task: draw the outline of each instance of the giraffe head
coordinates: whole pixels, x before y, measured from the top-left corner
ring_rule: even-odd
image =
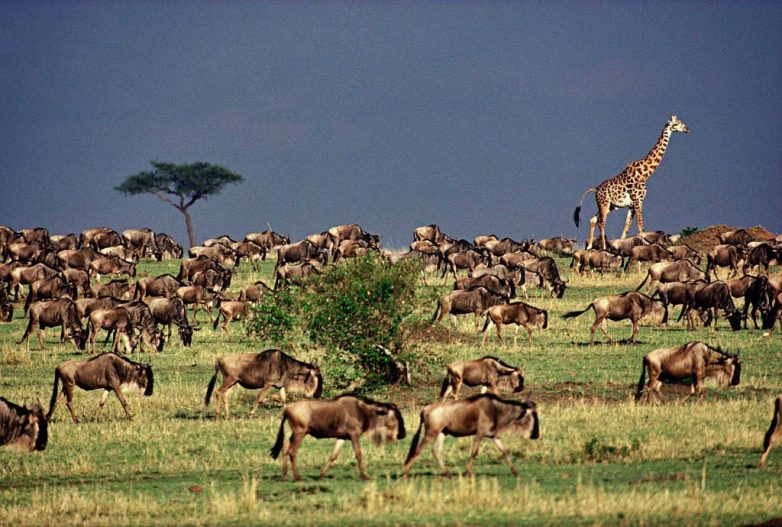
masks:
[[[673,132],[680,132],[689,133],[689,129],[688,126],[674,115],[672,115],[667,124],[667,127]]]

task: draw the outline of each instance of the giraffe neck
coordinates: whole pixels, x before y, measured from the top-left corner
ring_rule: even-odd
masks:
[[[642,176],[644,181],[649,178],[660,164],[665,153],[672,133],[672,130],[666,125],[656,143],[650,151],[641,161],[644,168]]]

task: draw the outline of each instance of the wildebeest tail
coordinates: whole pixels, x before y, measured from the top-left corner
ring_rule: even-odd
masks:
[[[780,418],[782,418],[782,398],[778,397],[775,401],[775,408],[773,417],[769,428],[764,437],[764,441],[763,446],[764,452],[768,450],[770,442],[774,432],[778,425]]]
[[[281,452],[284,442],[284,426],[287,419],[287,412],[283,410],[283,414],[275,443],[272,448],[270,452],[271,457],[276,460]]]
[[[441,388],[440,397],[441,398],[444,396],[449,386],[451,385],[452,381],[452,375],[450,369],[448,369]]]
[[[23,313],[25,314],[28,312],[32,299],[32,284],[30,284],[25,302],[23,309]]]
[[[635,396],[635,400],[636,402],[640,400],[643,391],[646,374],[647,364],[646,358],[644,358],[642,362],[642,369],[640,377]]]
[[[215,370],[213,376],[209,382],[205,398],[205,406],[208,407],[210,402],[219,371],[220,371],[219,364],[217,361],[215,364]]]
[[[218,311],[213,324],[213,329],[216,330],[220,319],[221,312],[218,308]]]
[[[579,203],[574,212],[573,217],[576,227],[580,227],[580,213],[582,206],[583,202],[587,195],[591,192],[595,192],[597,190],[594,188],[588,188],[584,193]]]
[[[46,420],[49,421],[53,413],[57,397],[60,379],[61,377],[58,367],[55,371],[54,377],[52,397],[51,397],[49,410],[46,416]]]
[[[488,314],[488,310],[484,312],[484,315],[486,319],[483,327],[481,331],[483,333],[485,333],[488,327],[490,322],[490,318]]]
[[[573,311],[567,312],[563,314],[563,318],[573,318],[577,317],[581,315],[587,311],[592,307],[592,304],[589,304],[584,310],[578,311]]]
[[[431,323],[434,323],[435,321],[436,320],[441,308],[440,302],[438,301],[436,308],[431,320]]]
[[[543,329],[547,329],[548,327],[548,311],[543,309],[544,319]]]
[[[420,421],[419,426],[412,440],[409,452],[407,457],[405,461],[405,464],[409,463],[413,456],[417,448],[419,441],[424,422],[424,415],[421,411],[420,417]]]
[[[636,291],[640,291],[640,290],[645,284],[651,275],[648,271],[647,274],[645,278],[644,279],[635,290]]]

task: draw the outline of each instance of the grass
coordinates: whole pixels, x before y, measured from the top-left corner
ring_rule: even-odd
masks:
[[[756,523],[782,516],[782,450],[772,452],[766,470],[755,469],[775,394],[782,392],[782,347],[778,331],[769,340],[758,330],[729,331],[726,324],[716,333],[704,328],[689,332],[674,324],[667,328],[642,325],[638,345],[606,343],[599,333],[596,346],[588,346],[591,311],[574,320],[561,319],[562,312],[584,308],[594,297],[636,288],[643,274],[573,277],[565,260],[557,260],[570,284],[563,300],[551,299],[532,289],[530,303],[550,310],[550,329],[535,332],[530,346],[522,332],[517,346],[502,347],[493,335],[483,349],[468,316],[453,326],[445,322],[414,338],[413,386],[391,386],[370,395],[400,403],[410,434],[417,428],[420,408],[435,400],[446,364],[455,360],[492,354],[525,368],[526,384],[538,403],[542,439],[533,441],[504,436],[521,476],[514,479],[495,447],[486,441],[475,464],[476,478],[443,479],[429,450],[419,457],[408,480],[400,476],[409,441],[377,447],[364,440],[363,452],[372,482],[360,482],[351,450],[347,446],[326,480],[316,479],[334,441],[307,438],[299,454],[302,483],[281,482],[278,465],[267,455],[279,427],[280,404],[269,401],[255,418],[246,417],[256,394],[238,387],[231,391],[233,420],[214,421],[214,406],[204,410],[203,399],[215,358],[231,352],[258,351],[273,344],[240,340],[241,326],[232,323],[230,342],[200,315],[202,324],[191,348],[183,348],[176,339],[160,354],[134,357],[154,364],[156,387],[153,397],[128,396],[133,421],[124,420],[120,405],[112,396],[99,421],[94,418],[100,393],[77,391],[74,407],[83,424],[73,425],[64,406],[59,406],[50,425],[50,444],[43,453],[17,454],[0,448],[0,525],[230,525],[238,524],[321,525],[428,525],[453,524],[544,525],[731,525]],[[643,355],[654,348],[678,345],[700,339],[741,355],[744,366],[741,385],[730,389],[707,385],[705,401],[679,404],[688,386],[664,386],[668,405],[637,405],[631,402]],[[57,349],[58,330],[47,330],[45,352],[32,337],[30,354],[18,343],[26,323],[18,306],[13,323],[0,325],[0,394],[15,402],[39,400],[48,405],[54,366],[78,355],[70,344]],[[448,438],[445,444],[445,461],[455,473],[463,473],[472,440]],[[270,283],[272,263],[264,263],[260,275],[244,264],[231,290],[261,278]],[[290,351],[304,358],[328,360],[328,352],[301,342]],[[177,262],[147,263],[139,267],[142,276],[176,271]],[[449,288],[431,277],[419,294],[432,299]],[[630,323],[609,323],[609,333],[617,340],[630,338]],[[435,309],[433,301],[416,316],[427,320]],[[335,394],[326,377],[326,396]]]

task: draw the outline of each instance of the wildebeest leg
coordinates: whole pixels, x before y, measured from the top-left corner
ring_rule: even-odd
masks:
[[[361,450],[359,441],[360,437],[358,434],[353,434],[350,438],[353,448],[355,455],[360,476],[362,480],[367,480],[369,479],[364,469]]]
[[[472,465],[473,467],[474,460],[477,456],[479,452],[481,441],[482,443],[483,438],[480,434],[476,434],[474,438],[469,459],[466,468],[466,474],[469,478],[473,476]],[[445,438],[444,434],[440,434]],[[439,435],[438,438],[439,441]]]
[[[688,399],[694,395],[695,391],[695,383],[694,383],[690,386],[690,390],[688,394],[688,395],[679,403],[683,405]],[[694,381],[697,382],[697,381],[698,380]]]
[[[532,343],[532,329],[528,325],[524,324],[524,327],[528,333],[528,345],[531,345]],[[517,327],[517,332],[518,330],[518,325]],[[515,345],[515,340],[514,343]]]
[[[96,421],[100,415],[100,414],[106,403],[109,395],[110,395],[110,391],[108,390],[104,390],[104,391],[99,402],[99,405],[98,410],[96,414]]]
[[[293,478],[295,482],[301,480],[298,470],[296,459],[298,449],[302,441],[306,434],[297,434],[294,432],[291,436],[288,448],[288,453],[293,471]],[[287,471],[287,468],[284,463],[283,468],[284,471],[283,476],[284,478]]]
[[[46,350],[42,336],[44,331],[40,326],[37,333],[37,337],[41,346],[42,350]]]
[[[620,239],[625,239],[631,227],[634,214],[634,210],[631,206],[628,210],[624,227],[621,234]]]
[[[122,394],[118,383],[114,382],[112,385],[112,389],[120,402],[126,415],[127,419],[133,419],[128,409],[126,401]]]
[[[338,457],[345,440],[341,439],[338,439],[333,450],[328,459],[326,465],[322,469],[320,473],[320,478],[325,478],[326,474],[334,462]]]
[[[506,462],[514,476],[518,476],[517,471],[511,460],[508,448],[504,446],[499,437],[494,437],[493,440],[494,443],[503,455]]]
[[[26,342],[26,348],[29,353],[29,337],[31,332],[33,328],[37,326],[37,321],[31,316],[27,327],[21,339],[16,343],[20,345],[22,341]]]
[[[479,325],[481,316],[480,312],[476,310],[474,313],[475,315],[475,325],[474,323],[476,333],[480,332]]]
[[[74,386],[63,379],[63,392],[66,398],[66,406],[68,409],[74,422],[74,423],[78,424],[78,419],[72,407],[72,403],[74,388]]]
[[[778,398],[775,402],[775,408],[773,418],[768,430],[764,437],[764,450],[759,461],[758,468],[762,468],[765,464],[768,454],[773,446],[782,435],[782,424],[780,424],[780,420],[782,417],[782,400]]]
[[[632,329],[631,340],[633,345],[635,345],[637,341],[636,340],[637,333],[639,332],[638,321],[638,319],[634,318],[632,320],[631,318],[632,325]]]
[[[224,374],[222,384],[216,389],[215,394],[217,400],[216,407],[216,418],[219,418],[221,413],[221,403],[224,407],[224,417],[227,418],[230,416],[228,406],[227,398],[228,392],[236,383],[238,379],[231,377],[226,377]]]
[[[451,475],[449,471],[446,466],[442,457],[442,451],[445,438],[445,434],[441,432],[437,435],[433,449],[433,454],[438,464],[443,471],[446,477],[450,479]],[[423,447],[426,441],[426,437],[422,443],[421,447]]]
[[[715,306],[713,309],[714,309],[714,323],[713,330],[716,331],[717,331],[717,327],[719,318],[719,312],[718,307]]]
[[[271,388],[273,386],[269,384],[262,387],[259,394],[254,403],[249,416],[254,416],[257,409],[258,408],[268,392]]]
[[[406,477],[409,472],[414,461],[420,454],[431,440],[433,436],[428,433],[426,433],[423,439],[409,458],[403,469],[403,473]]]

